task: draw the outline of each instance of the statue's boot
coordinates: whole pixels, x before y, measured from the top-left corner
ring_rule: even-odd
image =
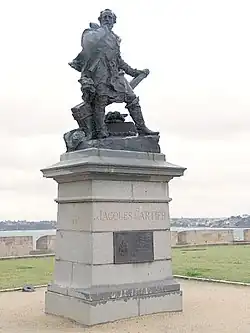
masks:
[[[97,108],[96,109],[94,115],[95,124],[97,136],[98,139],[107,138],[109,135],[105,122],[105,108],[101,107]]]
[[[93,117],[91,116],[89,116],[82,120],[81,125],[83,130],[85,134],[86,141],[94,139],[95,135],[95,132],[93,126]]]
[[[131,104],[127,106],[128,112],[129,110],[130,115],[134,122],[137,130],[138,134],[142,136],[159,135],[159,132],[150,130],[146,127],[144,119],[142,113],[140,105],[138,105],[138,103],[134,105],[131,102]]]

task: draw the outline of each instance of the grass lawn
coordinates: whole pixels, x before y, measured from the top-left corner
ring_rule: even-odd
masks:
[[[220,279],[243,282],[250,282],[250,245],[232,245],[228,246],[215,246],[201,247],[177,248],[173,249],[173,266],[174,274],[179,275]],[[42,284],[46,284],[52,280],[52,274],[54,263],[54,257],[48,257],[44,258],[25,259],[7,260],[0,261],[0,289],[16,287],[21,287],[27,284],[37,285]]]
[[[174,274],[179,275],[183,275],[197,277],[214,278],[214,279],[235,281],[240,282],[246,282],[250,283],[250,245],[230,245],[228,246],[215,246],[183,248],[177,248],[173,249],[173,262]]]
[[[6,288],[18,287],[22,287],[26,284],[38,285],[43,284],[47,284],[52,278],[52,274],[54,263],[54,257],[45,257],[43,258],[22,259],[0,260],[0,290]]]

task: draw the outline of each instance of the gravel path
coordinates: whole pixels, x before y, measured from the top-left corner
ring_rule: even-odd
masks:
[[[117,332],[122,333],[193,333],[250,333],[250,288],[226,285],[197,282],[185,281],[181,284],[184,291],[184,313],[173,313],[159,314],[119,321],[119,322],[96,326],[91,328],[83,328],[67,320],[51,316],[47,316],[43,313],[44,301],[44,289],[38,289],[35,293],[25,294],[20,292],[4,293],[0,293],[0,333],[33,333],[37,332],[42,333],[66,332],[105,333]]]

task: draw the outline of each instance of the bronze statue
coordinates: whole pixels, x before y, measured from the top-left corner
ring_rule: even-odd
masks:
[[[100,25],[94,23],[90,23],[89,28],[83,31],[81,42],[82,50],[74,60],[69,65],[73,68],[81,73],[80,81],[83,102],[72,109],[73,117],[77,121],[80,128],[84,131],[86,140],[101,139],[106,138],[110,135],[105,120],[105,107],[113,103],[121,103],[125,102],[130,115],[134,122],[137,134],[141,136],[157,136],[160,132],[155,132],[150,130],[146,127],[139,102],[139,98],[134,93],[133,88],[143,79],[149,74],[149,70],[139,70],[131,68],[122,58],[120,52],[120,38],[111,30],[116,22],[116,16],[110,9],[106,9],[100,13],[99,19]],[[124,76],[125,73],[135,78],[129,83]]]

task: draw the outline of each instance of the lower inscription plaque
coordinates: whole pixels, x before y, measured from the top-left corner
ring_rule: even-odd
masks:
[[[125,232],[113,232],[114,254],[114,263],[116,264],[133,263],[137,263],[150,262],[154,261],[154,256],[153,235],[153,231],[129,231]]]

